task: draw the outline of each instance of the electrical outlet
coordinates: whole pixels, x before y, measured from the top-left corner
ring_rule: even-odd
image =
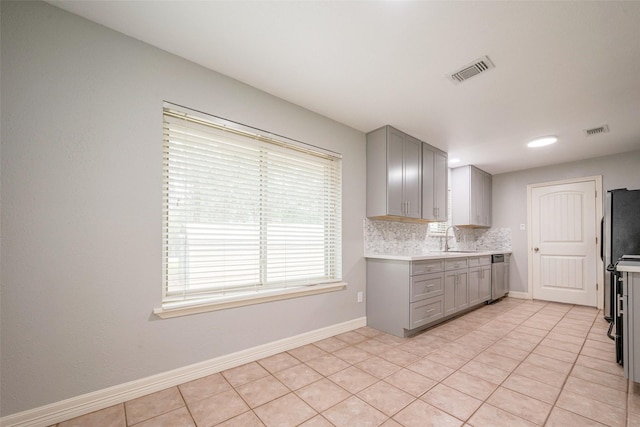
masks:
[[[357,301],[358,303],[362,303],[363,301],[363,292],[361,291],[360,290],[357,294]]]

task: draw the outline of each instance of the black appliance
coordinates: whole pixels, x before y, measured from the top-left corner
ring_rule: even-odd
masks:
[[[640,254],[640,190],[617,189],[606,192],[605,214],[602,224],[602,251],[601,256],[605,266],[604,313],[605,319],[611,323],[608,336],[616,341],[616,355],[618,363],[623,364],[622,347],[622,322],[618,321],[618,295],[622,295],[622,290],[617,286],[618,280],[615,269],[616,264],[622,256]],[[615,328],[615,336],[611,333]]]

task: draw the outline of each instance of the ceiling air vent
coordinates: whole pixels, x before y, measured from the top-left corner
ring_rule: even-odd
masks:
[[[604,125],[599,127],[584,130],[585,135],[588,136],[592,136],[604,133],[608,133],[609,129],[608,125]]]
[[[466,80],[479,74],[487,71],[495,66],[487,56],[484,56],[456,71],[448,75],[449,78],[453,83],[458,84]]]

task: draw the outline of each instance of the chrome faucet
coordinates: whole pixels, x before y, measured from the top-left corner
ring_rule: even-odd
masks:
[[[450,237],[448,237],[449,230],[453,228],[454,230],[454,235],[451,237],[455,238],[455,230],[458,230],[458,227],[452,225],[447,228],[445,232],[445,252],[448,252],[450,248],[449,245],[449,241]]]

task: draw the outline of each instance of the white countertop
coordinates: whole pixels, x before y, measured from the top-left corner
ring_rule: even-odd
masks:
[[[633,273],[640,272],[640,261],[619,261],[616,266],[616,270],[623,272],[631,272]]]
[[[414,261],[434,259],[453,258],[475,257],[480,256],[484,256],[496,254],[511,254],[511,251],[502,251],[499,250],[495,251],[486,251],[464,252],[449,251],[451,252],[437,251],[414,254],[365,254],[365,258],[374,259],[381,259],[405,261]]]

